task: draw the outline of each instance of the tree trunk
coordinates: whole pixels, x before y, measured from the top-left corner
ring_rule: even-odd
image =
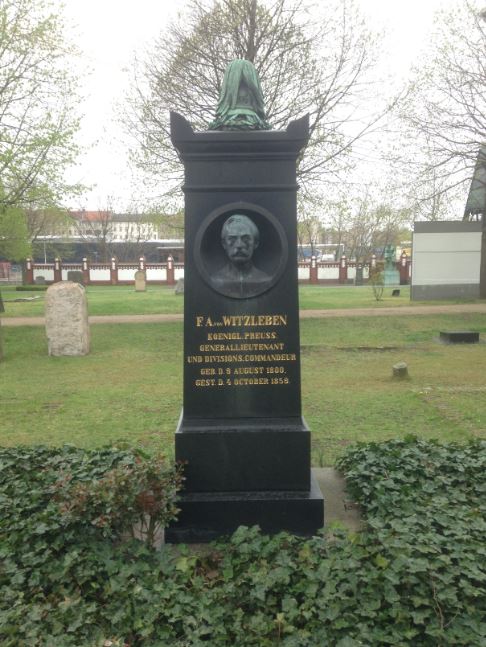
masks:
[[[256,52],[256,45],[255,41],[256,29],[256,18],[257,4],[256,0],[252,0],[251,5],[249,18],[248,41],[247,46],[246,59],[253,63],[255,62]]]

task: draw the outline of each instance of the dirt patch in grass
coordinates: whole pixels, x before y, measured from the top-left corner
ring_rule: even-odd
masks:
[[[337,350],[343,351],[376,352],[397,351],[406,347],[392,346],[357,346],[355,347],[337,347]]]

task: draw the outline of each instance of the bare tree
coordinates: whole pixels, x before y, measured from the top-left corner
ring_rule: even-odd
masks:
[[[323,224],[321,220],[318,216],[314,215],[315,216],[307,216],[303,217],[299,220],[297,232],[299,248],[301,250],[308,248],[309,252],[306,256],[318,256],[318,250],[317,246],[321,241],[323,230]]]
[[[99,209],[95,211],[84,211],[72,212],[71,214],[78,238],[82,240],[86,248],[88,256],[94,255],[95,260],[107,263],[112,256],[111,244],[113,236],[113,214],[109,204],[106,209]]]
[[[348,257],[355,258],[359,261],[365,261],[374,253],[388,245],[397,245],[404,236],[408,237],[412,215],[410,209],[397,208],[385,201],[384,196],[372,197],[369,192],[365,191],[362,196],[349,200],[343,200],[333,205],[329,205],[327,221],[335,243],[343,244]]]
[[[351,221],[351,210],[349,202],[344,198],[340,200],[328,201],[325,205],[325,209],[324,220],[326,224],[327,235],[336,247],[335,260],[339,260],[339,258],[344,249],[347,229],[349,228]]]
[[[429,157],[427,162],[422,164],[418,175],[409,174],[409,181],[405,186],[403,193],[403,200],[408,206],[413,215],[413,220],[427,220],[431,221],[442,220],[456,220],[460,214],[460,206],[464,197],[464,188],[460,185],[450,186],[449,177],[442,172]],[[416,167],[412,170],[416,172]]]
[[[109,249],[111,254],[117,257],[119,261],[128,261],[132,262],[142,256],[147,256],[153,248],[153,241],[164,238],[183,238],[182,213],[171,215],[152,210],[141,211],[137,209],[130,209],[122,214],[113,214],[111,220]]]
[[[85,254],[92,259],[106,263],[115,255],[119,261],[132,262],[154,251],[154,241],[166,238],[183,238],[183,213],[168,214],[158,209],[146,209],[142,211],[133,207],[122,213],[115,213],[112,204],[112,200],[108,196],[104,208],[93,211],[87,211],[83,210],[70,213],[71,227],[75,229],[77,237],[84,243]]]
[[[180,167],[169,139],[169,110],[176,110],[189,119],[195,129],[205,129],[213,118],[226,66],[233,58],[245,58],[253,62],[261,77],[268,119],[276,130],[284,128],[292,120],[309,112],[311,140],[299,164],[300,181],[311,194],[316,183],[335,180],[346,167],[353,144],[376,126],[382,113],[378,111],[365,117],[360,107],[373,90],[369,75],[376,61],[376,39],[366,27],[351,0],[328,0],[317,7],[300,0],[192,0],[187,11],[162,33],[146,56],[135,62],[133,89],[124,118],[128,130],[138,140],[132,156],[138,166],[173,185],[180,180]]]
[[[401,116],[407,128],[408,139],[403,151],[412,179],[411,185],[423,206],[422,211],[430,219],[436,219],[442,212],[446,217],[450,212],[445,206],[451,203],[451,196],[466,195],[480,148],[486,140],[486,29],[485,14],[475,0],[462,0],[460,6],[439,14],[436,19],[436,31],[426,56],[421,57],[421,65],[416,71],[412,90],[401,106]]]
[[[29,209],[25,210],[25,216],[30,242],[35,243],[39,237],[46,236],[65,236],[72,225],[72,219],[67,210],[59,207],[47,207],[38,209]]]

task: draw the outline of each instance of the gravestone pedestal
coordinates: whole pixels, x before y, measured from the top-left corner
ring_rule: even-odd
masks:
[[[389,268],[391,269],[385,268],[384,273],[384,284],[386,287],[400,285],[400,278],[399,271],[395,269]]]
[[[323,523],[323,497],[310,471],[310,433],[303,420],[275,419],[249,419],[243,420],[209,419],[195,423],[187,422],[182,415],[176,434],[176,459],[186,461],[185,475],[186,479],[178,523],[168,530],[168,541],[199,542],[209,541],[220,535],[232,533],[239,525],[259,525],[265,533],[283,530],[305,535],[314,534]]]
[[[233,531],[240,525],[258,525],[266,532],[285,530],[304,535],[314,534],[323,524],[323,496],[310,474],[310,432],[301,416],[299,320],[297,282],[296,190],[296,160],[308,137],[308,117],[290,124],[286,131],[216,131],[196,133],[181,115],[171,114],[171,138],[185,166],[185,226],[184,407],[175,436],[176,460],[185,462],[185,484],[178,521],[166,529],[167,542],[202,542]]]

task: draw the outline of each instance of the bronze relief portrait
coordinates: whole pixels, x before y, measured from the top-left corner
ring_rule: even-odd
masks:
[[[197,266],[204,280],[217,292],[228,297],[238,299],[253,298],[267,291],[278,281],[287,262],[288,250],[286,237],[281,225],[275,217],[264,209],[244,209],[232,210],[219,209],[203,221],[196,240],[195,258]]]

